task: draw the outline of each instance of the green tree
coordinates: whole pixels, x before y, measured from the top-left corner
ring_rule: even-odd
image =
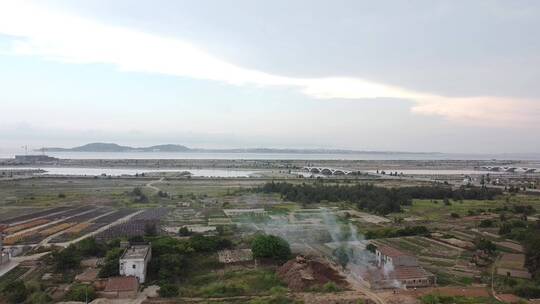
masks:
[[[94,300],[96,297],[96,293],[93,287],[94,286],[82,284],[75,284],[77,285],[72,285],[72,286],[69,291],[66,295],[65,298],[70,301],[79,301],[84,302],[88,299],[88,302]]]
[[[35,292],[30,295],[27,300],[27,303],[32,304],[41,304],[52,303],[52,300],[50,296],[46,293],[42,291],[37,291],[39,292]]]
[[[277,236],[271,235],[258,235],[252,242],[251,247],[254,257],[259,258],[270,258],[279,261],[284,261],[290,258],[291,254],[290,244],[285,240]]]
[[[179,232],[178,232],[180,236],[190,236],[192,233],[187,226],[182,226],[179,230]]]
[[[164,298],[166,298],[177,297],[179,294],[179,287],[173,284],[167,283],[162,285],[161,284],[159,291],[159,295]]]
[[[183,256],[178,254],[163,254],[158,257],[159,267],[158,276],[159,274],[159,279],[165,281],[169,281],[174,278],[178,276],[182,273],[182,269],[184,269],[186,265],[185,260]]]
[[[485,219],[480,222],[479,227],[492,227],[493,225],[493,220],[489,219]]]
[[[72,269],[77,269],[80,265],[81,257],[79,252],[77,248],[73,245],[69,245],[68,247],[62,250],[58,251],[53,251],[52,256],[55,264],[56,270],[61,272]]]
[[[22,281],[18,280],[14,280],[7,283],[4,287],[2,291],[2,292],[7,300],[11,303],[21,303],[25,301],[28,295],[28,292],[25,285]]]
[[[496,245],[492,242],[490,240],[484,239],[480,239],[476,241],[476,249],[484,251],[485,253],[492,254],[496,249]]]
[[[98,274],[99,277],[103,278],[120,275],[119,274],[119,259],[123,251],[121,248],[113,248],[107,252],[107,254],[105,258],[104,264],[101,268]]]
[[[89,237],[84,239],[77,243],[77,246],[79,251],[82,256],[103,256],[106,252],[106,247],[102,244],[98,243],[93,237]]]

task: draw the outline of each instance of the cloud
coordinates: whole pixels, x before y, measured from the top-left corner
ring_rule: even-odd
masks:
[[[132,29],[103,24],[91,19],[87,19],[65,12],[53,11],[25,1],[3,1],[0,5],[0,34],[12,36],[14,41],[10,50],[16,54],[38,56],[65,62],[86,64],[97,63],[111,64],[124,71],[155,73],[215,81],[236,85],[275,86],[293,87],[310,97],[321,99],[357,99],[390,98],[411,100],[415,103],[412,109],[414,113],[429,115],[438,115],[454,121],[479,124],[513,124],[517,122],[533,123],[538,119],[539,107],[537,102],[528,100],[484,96],[474,97],[453,98],[414,91],[356,78],[339,77],[305,78],[286,77],[244,68],[218,58],[205,50],[186,41],[157,35]]]

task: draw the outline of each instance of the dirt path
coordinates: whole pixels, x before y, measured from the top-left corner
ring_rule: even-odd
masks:
[[[163,182],[164,178],[165,177],[163,177],[158,180],[151,181],[146,184],[145,187],[149,188],[157,192],[161,191],[161,189],[153,185],[157,183]]]

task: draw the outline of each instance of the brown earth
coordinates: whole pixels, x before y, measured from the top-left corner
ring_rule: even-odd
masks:
[[[290,260],[279,268],[277,272],[278,277],[286,283],[291,290],[296,291],[305,291],[313,288],[317,288],[322,286],[329,282],[334,282],[339,288],[347,288],[348,285],[343,277],[325,261],[318,258],[298,256],[294,259]]]

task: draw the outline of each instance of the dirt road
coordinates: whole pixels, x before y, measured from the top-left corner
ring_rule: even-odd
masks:
[[[161,191],[161,189],[153,185],[157,183],[163,182],[164,178],[165,177],[163,177],[158,180],[151,181],[146,184],[145,187],[149,188],[157,192]]]

